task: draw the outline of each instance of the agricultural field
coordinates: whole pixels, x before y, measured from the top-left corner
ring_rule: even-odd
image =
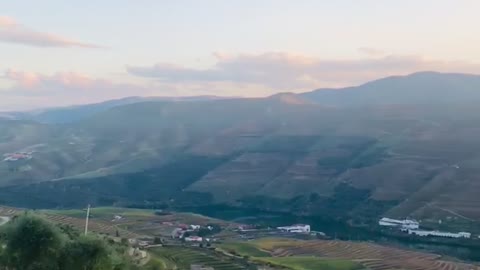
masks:
[[[31,210],[1,206],[0,207],[0,216],[5,216],[9,217],[17,215],[22,213],[25,211],[30,211],[38,214],[42,216],[46,219],[54,223],[60,224],[69,225],[81,231],[83,231],[85,227],[85,216],[86,212],[82,210],[68,210],[64,211],[44,210]],[[127,238],[135,238],[140,236],[140,235],[123,229],[113,224],[108,224],[107,222],[100,220],[91,219],[89,222],[89,230],[96,233],[122,237]]]
[[[291,264],[297,262],[294,258],[302,258],[314,256],[317,258],[353,261],[371,270],[417,269],[428,270],[480,270],[480,266],[451,261],[444,260],[441,256],[379,245],[374,243],[324,240],[305,241],[297,240],[268,238],[270,239],[259,239],[248,243],[270,253],[275,259],[280,258],[291,258],[289,259],[280,259],[280,263],[287,263],[292,260]],[[310,269],[308,268],[293,268],[290,269]],[[268,260],[265,257],[260,260]]]
[[[212,267],[216,270],[231,270],[250,269],[249,263],[245,261],[241,262],[236,259],[218,255],[218,254],[211,253],[207,250],[195,249],[183,247],[158,247],[160,248],[149,249],[152,259],[146,266],[156,266],[162,269],[190,269],[190,265],[194,264],[198,264]]]
[[[258,247],[249,243],[243,242],[225,242],[227,243],[223,243],[216,246],[218,249],[223,250],[229,253],[241,256],[258,257],[269,257],[271,256],[269,252],[265,251]]]
[[[208,224],[216,224],[224,228],[232,225],[228,222],[192,213],[165,212],[157,215],[154,210],[129,208],[105,207],[91,208],[90,217],[91,222],[97,222],[118,228],[118,230],[128,231],[138,235],[149,236],[159,236],[170,237],[173,230],[181,224],[192,224],[204,226]],[[67,210],[41,210],[41,212],[50,215],[58,215],[84,219],[86,213],[85,209],[71,209]],[[121,218],[116,220],[116,216]]]
[[[328,270],[349,270],[366,269],[362,264],[352,261],[339,259],[327,259],[311,256],[294,256],[292,257],[277,257],[261,258],[257,258],[254,260],[265,264],[293,270],[311,270],[315,269]]]
[[[126,216],[124,217],[149,216],[155,216],[154,210],[144,209],[125,208],[109,207],[98,207],[90,209],[90,214],[92,218],[101,219],[111,220],[115,215]],[[63,215],[67,216],[80,218],[84,218],[86,214],[86,209],[69,209],[65,210],[42,210],[42,212],[53,214]]]
[[[94,233],[104,234],[112,236],[116,236],[124,238],[136,238],[141,236],[137,234],[103,222],[91,220],[89,222],[89,231],[96,232]],[[42,214],[48,220],[55,223],[69,225],[74,227],[80,230],[83,230],[85,226],[85,220],[83,219],[66,216],[49,214]]]

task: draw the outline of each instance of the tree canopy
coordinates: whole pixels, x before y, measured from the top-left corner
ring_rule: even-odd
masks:
[[[66,226],[56,226],[38,216],[31,214],[24,214],[14,219],[2,228],[1,232],[0,265],[0,269],[29,270],[118,270],[129,269],[129,263],[124,256],[125,248],[118,244],[110,244],[99,237],[94,235],[88,236],[79,235],[73,228]]]

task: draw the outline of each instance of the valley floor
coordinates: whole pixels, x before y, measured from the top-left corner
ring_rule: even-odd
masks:
[[[240,224],[191,213],[177,213],[140,209],[116,208],[108,207],[91,209],[90,224],[91,231],[117,238],[128,239],[134,247],[140,243],[140,248],[146,251],[148,255],[142,262],[142,269],[190,269],[191,265],[197,265],[222,269],[281,269],[304,270],[310,269],[343,270],[366,269],[375,270],[394,269],[461,270],[480,269],[476,264],[457,261],[438,255],[362,241],[347,241],[320,239],[316,236],[306,235],[284,234],[269,230],[261,230],[251,232],[237,230]],[[35,210],[52,222],[70,225],[82,230],[84,225],[85,210],[79,209],[71,210]],[[216,226],[221,229],[205,236],[201,242],[187,242],[183,239],[172,238],[172,232],[177,228],[192,225],[203,227]],[[24,209],[0,207],[0,215],[6,220],[22,213]],[[200,233],[195,230],[184,230],[194,234]]]

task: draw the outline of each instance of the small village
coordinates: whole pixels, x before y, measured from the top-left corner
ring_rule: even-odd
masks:
[[[23,160],[29,160],[33,158],[33,152],[15,152],[13,153],[7,153],[3,155],[4,157],[3,161],[8,161],[13,162]]]
[[[425,230],[420,228],[420,224],[418,221],[407,219],[400,220],[383,217],[379,220],[378,224],[381,226],[393,228],[400,230],[402,232],[407,233],[410,235],[424,237],[436,237],[455,238],[460,239],[458,238],[463,238],[470,239],[472,235],[470,232],[456,232],[458,233],[451,232],[447,232],[435,230]]]

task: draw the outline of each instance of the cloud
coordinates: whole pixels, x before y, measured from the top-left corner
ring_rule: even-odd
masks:
[[[165,63],[161,63],[150,66],[127,66],[127,71],[135,77],[125,73],[112,80],[94,78],[77,72],[59,72],[52,74],[46,74],[10,69],[5,71],[0,77],[9,82],[10,86],[0,90],[0,111],[6,110],[7,106],[14,109],[66,105],[86,103],[129,96],[181,96],[204,95],[235,96],[262,96],[287,91],[301,92],[319,88],[352,86],[383,77],[394,75],[404,75],[419,71],[432,71],[466,73],[480,73],[480,64],[458,61],[447,61],[433,60],[414,55],[390,55],[339,60],[331,59],[324,59],[289,53],[274,52],[259,54],[240,54],[236,55],[221,53],[215,54],[216,62],[213,66],[201,69]]]
[[[17,23],[12,17],[0,16],[0,42],[12,43],[40,47],[62,47],[66,48],[68,47],[91,48],[102,48],[101,46],[89,43],[82,42],[64,37],[62,36],[44,32],[37,31],[21,24]]]
[[[152,94],[146,86],[142,86],[126,83],[117,83],[104,79],[93,78],[84,74],[73,72],[59,72],[49,75],[10,69],[5,71],[1,78],[10,82],[11,86],[6,88],[0,89],[0,111],[26,109],[54,106],[59,106],[88,103],[111,99],[120,98],[128,96],[148,95]]]
[[[11,111],[91,103],[132,96],[168,96],[172,97],[179,96],[215,95],[224,96],[263,96],[273,93],[268,89],[262,88],[257,85],[245,83],[225,82],[178,82],[174,83],[153,81],[135,78],[135,82],[120,82],[118,78],[114,80],[97,78],[75,72],[58,72],[51,74],[45,74],[13,69],[9,69],[0,74],[1,81],[8,82],[7,86],[0,88],[0,111]],[[129,74],[116,74],[120,78],[126,78]]]
[[[379,57],[367,57],[356,59],[339,60],[331,59],[324,59],[295,54],[280,52],[269,52],[260,54],[249,54],[229,55],[222,53],[214,53],[217,61],[214,66],[204,69],[191,68],[167,63],[159,63],[152,66],[128,66],[127,71],[131,74],[143,77],[155,78],[163,82],[171,83],[190,82],[202,83],[225,82],[260,85],[278,91],[303,91],[321,87],[338,87],[349,86],[392,75],[402,75],[419,71],[427,71],[480,73],[480,64],[465,62],[449,62],[426,59],[420,56],[412,55],[386,55]],[[363,51],[373,54],[381,53],[377,50],[364,48]]]
[[[13,82],[14,86],[11,88],[2,90],[3,94],[8,93],[14,95],[37,96],[64,95],[102,95],[102,91],[107,92],[111,91],[118,92],[125,92],[125,90],[131,90],[135,88],[133,85],[116,83],[103,79],[98,79],[90,77],[84,74],[73,72],[58,72],[51,75],[47,75],[34,72],[19,71],[12,69],[7,69],[2,77],[3,78]]]

